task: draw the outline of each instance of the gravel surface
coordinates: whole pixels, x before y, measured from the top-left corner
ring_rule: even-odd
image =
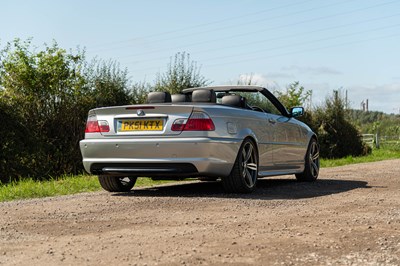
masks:
[[[322,169],[319,181],[312,183],[297,183],[293,175],[259,180],[257,192],[250,194],[224,194],[220,182],[194,182],[148,188],[136,188],[130,193],[114,193],[101,192],[23,201],[0,203],[0,265],[218,265],[224,264],[241,265],[251,264],[258,265],[400,265],[400,159],[380,162]]]

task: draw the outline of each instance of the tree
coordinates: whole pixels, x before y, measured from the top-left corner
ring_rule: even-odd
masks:
[[[306,91],[304,87],[299,85],[301,84],[297,81],[288,85],[285,92],[277,91],[276,90],[277,97],[285,106],[286,107],[290,109],[290,108],[298,106],[303,106],[307,103],[306,102],[310,100],[312,93],[311,89]]]
[[[348,156],[358,156],[365,155],[371,151],[370,147],[363,143],[361,135],[354,125],[348,120],[345,108],[345,101],[339,91],[334,91],[333,96],[327,98],[323,107],[319,107],[315,112],[314,117],[315,124],[321,147],[321,156],[327,158],[340,158]]]
[[[131,103],[127,70],[121,70],[116,62],[110,61],[95,60],[89,65],[86,60],[84,51],[69,52],[60,48],[55,41],[50,45],[45,44],[43,49],[37,52],[37,48],[32,47],[30,40],[24,41],[17,39],[5,47],[0,53],[0,118],[8,125],[1,129],[0,172],[3,181],[20,176],[29,176],[37,178],[45,178],[70,173],[75,174],[83,171],[79,146],[79,141],[83,139],[87,114],[90,109],[101,106],[120,105]]]
[[[21,123],[19,118],[14,113],[4,102],[4,98],[0,98],[0,119],[1,123],[0,132],[1,139],[0,144],[0,184],[5,183],[19,176],[26,176],[30,173],[29,168],[29,162],[27,160],[34,151],[31,144],[32,140],[26,127]]]
[[[152,90],[152,88],[150,84],[142,82],[138,82],[140,83],[136,83],[131,86],[131,92],[130,97],[132,105],[133,104],[142,104],[146,102],[148,93]]]
[[[304,106],[311,100],[312,92],[311,90],[307,90],[302,86],[299,85],[301,84],[297,81],[288,85],[285,92],[275,91],[277,97],[284,106],[289,109],[293,107],[300,106]],[[311,108],[307,108],[303,116],[298,118],[301,121],[305,123],[311,127],[315,132],[316,130],[313,123],[312,111]]]
[[[131,101],[129,93],[129,81],[128,76],[127,69],[121,70],[119,65],[117,62],[113,61],[94,60],[90,66],[87,77],[89,83],[93,90],[92,93],[95,100],[95,106],[98,107],[112,106],[123,105],[129,104]]]
[[[197,62],[191,60],[188,53],[182,52],[184,53],[177,53],[172,60],[171,58],[168,68],[166,72],[162,74],[158,72],[154,88],[157,91],[167,91],[172,94],[179,93],[184,89],[188,88],[205,86],[209,84],[209,81],[205,79],[205,77],[200,74],[200,67],[198,67]]]
[[[0,77],[5,106],[12,109],[16,120],[27,133],[31,139],[29,145],[35,152],[26,156],[21,162],[21,168],[27,166],[30,170],[29,175],[39,177],[46,177],[52,175],[60,175],[66,173],[76,173],[81,169],[80,154],[77,143],[82,139],[87,111],[91,105],[90,89],[82,72],[84,65],[84,53],[79,51],[75,54],[69,53],[59,47],[55,41],[52,45],[45,45],[44,51],[34,52],[30,40],[23,42],[17,39],[13,43],[9,43],[6,48],[2,50],[1,73]]]

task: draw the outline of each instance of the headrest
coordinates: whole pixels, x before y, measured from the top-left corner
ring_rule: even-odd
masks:
[[[199,89],[192,92],[192,102],[210,102],[215,103],[216,101],[216,93],[212,90],[203,89]]]
[[[223,96],[221,102],[222,104],[236,107],[245,108],[246,108],[246,99],[243,97],[239,95],[225,95],[227,96]]]
[[[171,96],[169,92],[150,92],[147,97],[147,103],[160,103],[171,102]]]
[[[187,96],[188,95],[180,94],[174,94],[170,96],[172,97],[171,98],[172,102],[186,102],[188,101]]]

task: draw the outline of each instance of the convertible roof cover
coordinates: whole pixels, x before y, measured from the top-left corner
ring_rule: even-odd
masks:
[[[247,91],[252,92],[261,91],[265,90],[265,88],[260,86],[244,85],[222,85],[220,86],[214,86],[200,87],[184,89],[182,92],[184,93],[188,93],[193,92],[193,91],[202,89],[211,90],[211,89],[215,91],[215,92],[219,92],[238,91]]]

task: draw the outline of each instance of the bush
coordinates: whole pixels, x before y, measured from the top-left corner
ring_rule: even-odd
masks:
[[[131,98],[131,104],[141,104],[146,103],[148,93],[152,90],[152,88],[150,84],[146,83],[137,83],[131,86],[130,100]]]
[[[127,71],[127,69],[121,70],[118,63],[114,61],[110,61],[94,60],[90,66],[89,70],[91,70],[90,74],[86,75],[91,88],[93,88],[92,95],[95,102],[95,107],[100,107],[121,105],[125,105],[130,103],[131,101],[128,88],[129,86],[129,81]]]
[[[29,168],[32,158],[33,148],[32,144],[33,142],[29,137],[29,132],[19,120],[19,118],[13,114],[12,110],[4,103],[4,99],[0,98],[0,120],[2,123],[0,130],[1,141],[0,144],[0,183],[5,183],[22,175],[27,175],[30,173]]]
[[[0,78],[1,107],[0,112],[2,124],[7,125],[1,128],[2,135],[0,161],[0,173],[2,182],[22,176],[40,179],[67,174],[77,174],[83,171],[82,160],[79,148],[79,142],[84,136],[84,131],[88,110],[98,106],[120,105],[130,103],[127,72],[120,70],[118,65],[112,62],[95,61],[90,65],[86,64],[84,52],[69,53],[59,47],[55,42],[51,45],[45,45],[44,51],[32,52],[32,47],[30,41],[23,42],[16,40],[1,51]]]
[[[371,148],[362,142],[362,138],[360,133],[353,124],[350,123],[346,117],[345,102],[338,91],[335,91],[332,97],[326,99],[325,106],[319,108],[315,111],[313,119],[313,127],[317,129],[316,132],[318,134],[320,146],[320,155],[325,158],[340,158],[348,156],[359,156],[368,154],[371,152]]]

